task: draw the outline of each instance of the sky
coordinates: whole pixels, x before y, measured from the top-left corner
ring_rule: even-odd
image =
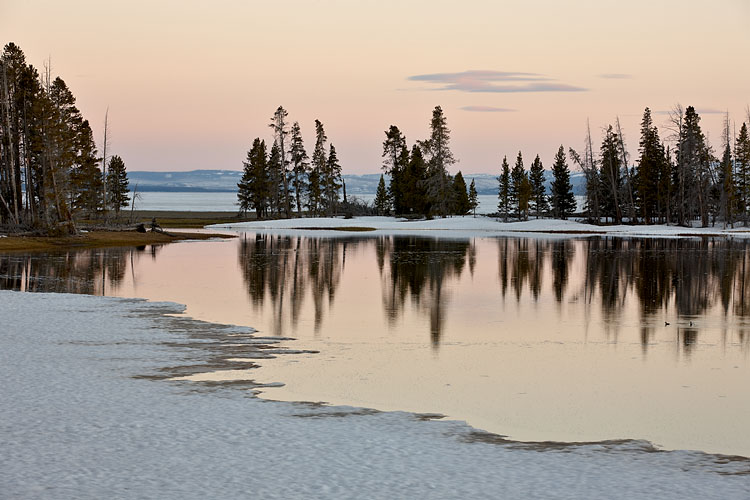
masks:
[[[721,150],[722,123],[728,111],[733,128],[748,120],[750,97],[750,0],[680,0],[582,1],[537,0],[515,1],[374,0],[196,1],[189,0],[71,1],[1,0],[0,5],[0,40],[20,45],[29,63],[39,68],[51,60],[52,74],[64,78],[101,144],[105,113],[109,110],[110,152],[122,156],[129,170],[180,171],[198,169],[239,169],[255,136],[271,141],[270,118],[279,105],[286,107],[291,121],[299,121],[309,154],[314,146],[314,119],[321,120],[347,174],[379,173],[384,133],[392,123],[400,128],[410,144],[428,137],[432,108],[441,105],[451,131],[451,149],[459,161],[450,171],[497,173],[504,154],[512,164],[520,150],[528,166],[537,153],[548,168],[559,145],[582,149],[588,120],[595,143],[601,140],[603,130],[619,117],[630,154],[637,156],[640,121],[645,107],[650,107],[664,138],[669,110],[678,103],[697,108],[714,149]]]

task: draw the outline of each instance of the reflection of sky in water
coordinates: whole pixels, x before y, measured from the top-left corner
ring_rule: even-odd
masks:
[[[187,314],[200,319],[253,326],[263,334],[298,337],[289,347],[319,350],[321,354],[289,355],[264,363],[249,376],[266,382],[283,381],[286,387],[267,391],[269,398],[319,400],[389,409],[445,413],[483,428],[521,439],[591,440],[614,438],[646,438],[668,447],[750,455],[750,440],[742,427],[750,413],[750,397],[746,388],[750,323],[747,242],[702,239],[676,240],[599,238],[577,239],[488,238],[468,240],[441,240],[423,237],[357,236],[329,239],[248,233],[238,241],[183,243],[152,249],[109,249],[43,256],[0,256],[0,280],[3,288],[145,297],[188,304]]]

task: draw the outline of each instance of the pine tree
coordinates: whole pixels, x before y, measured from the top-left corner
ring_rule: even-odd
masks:
[[[519,150],[515,164],[510,175],[511,180],[510,187],[509,196],[511,208],[515,210],[517,219],[520,220],[522,211],[521,200],[521,192],[524,181],[527,178],[523,163],[522,154]]]
[[[737,186],[738,204],[739,213],[743,216],[745,226],[748,226],[748,210],[750,206],[750,136],[748,133],[747,123],[743,123],[741,127],[735,143],[736,182]]]
[[[405,189],[403,199],[405,213],[422,214],[427,214],[430,210],[426,192],[427,165],[422,155],[421,149],[416,143],[412,148],[410,156],[406,151],[407,165],[404,177],[403,184]]]
[[[284,171],[279,143],[275,141],[272,145],[267,163],[267,172],[270,206],[272,213],[276,216],[280,216],[284,209],[284,197],[283,184],[281,179],[284,175]]]
[[[288,182],[288,175],[289,159],[287,154],[288,144],[287,137],[290,133],[286,119],[289,113],[281,106],[279,106],[272,117],[269,126],[274,132],[274,141],[278,148],[280,172],[277,181],[279,184],[277,191],[281,192],[281,206],[287,218],[291,217],[291,200]]]
[[[659,195],[661,176],[665,159],[663,150],[658,134],[658,130],[653,124],[649,107],[645,108],[641,125],[640,154],[636,176],[636,191],[640,211],[645,223],[650,224],[657,213],[657,209],[664,197]]]
[[[408,210],[406,206],[405,199],[410,188],[407,184],[405,173],[408,162],[408,151],[405,137],[395,125],[391,125],[385,133],[387,137],[383,143],[383,163],[382,168],[385,173],[390,176],[389,195],[396,213],[406,213]]]
[[[511,205],[510,196],[511,183],[510,170],[506,155],[503,158],[501,169],[501,174],[498,178],[499,184],[499,191],[498,214],[502,216],[505,222],[508,222],[508,219]]]
[[[324,190],[326,211],[328,216],[332,216],[336,212],[339,200],[339,192],[341,188],[341,168],[334,145],[330,144],[329,152],[324,173],[322,177],[321,184]]]
[[[428,170],[426,182],[426,191],[432,210],[442,216],[447,215],[450,197],[448,167],[457,163],[449,147],[450,139],[450,133],[446,119],[440,106],[436,106],[433,111],[430,127],[431,131],[430,138],[420,142],[420,146],[427,159]]]
[[[709,202],[711,179],[710,167],[713,156],[710,149],[707,145],[699,124],[700,118],[692,106],[688,106],[682,119],[677,150],[677,159],[678,167],[674,181],[679,194],[677,202],[679,225],[685,225],[696,216],[699,216],[703,227],[707,227],[709,220]]]
[[[74,141],[75,157],[70,176],[74,211],[91,216],[103,209],[103,181],[92,131],[86,119],[79,125]]]
[[[294,122],[291,131],[291,145],[290,152],[292,168],[291,176],[292,178],[292,187],[294,191],[297,213],[298,218],[302,216],[302,198],[306,192],[307,188],[307,184],[306,180],[309,169],[308,156],[305,150],[301,133],[300,127],[298,122]]]
[[[478,199],[478,195],[473,177],[469,187],[469,207],[474,217],[476,216],[476,209],[479,204]]]
[[[128,206],[130,200],[129,191],[129,183],[124,162],[119,155],[113,155],[110,158],[107,168],[108,173],[106,179],[107,202],[110,208],[114,210],[118,217],[120,209]]]
[[[549,204],[547,199],[544,172],[544,168],[538,154],[536,156],[530,168],[529,178],[531,193],[531,201],[534,212],[537,219],[542,215],[549,211]]]
[[[724,145],[724,149],[720,166],[718,184],[717,188],[721,191],[718,198],[719,208],[719,214],[723,220],[725,226],[729,223],[733,228],[736,202],[734,167],[731,146],[730,123],[728,113],[725,118],[723,135]]]
[[[238,185],[238,199],[240,210],[244,213],[253,208],[256,212],[256,217],[259,219],[264,216],[267,212],[268,201],[270,197],[270,183],[268,178],[267,157],[265,141],[256,138],[253,143],[251,150],[248,151],[246,161],[242,163],[244,167],[242,179]]]
[[[374,202],[374,206],[376,210],[378,215],[388,215],[390,211],[390,201],[388,193],[385,184],[384,176],[382,174],[377,188],[376,195]]]
[[[463,177],[460,170],[453,179],[452,188],[453,213],[457,215],[466,215],[471,209],[467,188]]]
[[[611,217],[616,224],[622,223],[622,215],[620,203],[620,193],[622,185],[621,164],[621,157],[619,147],[619,139],[611,124],[606,131],[605,136],[600,149],[600,156],[601,172],[600,170],[602,192],[601,201],[602,214],[606,217]]]
[[[316,142],[312,157],[311,170],[309,176],[309,187],[308,206],[312,216],[318,216],[322,207],[323,199],[323,173],[327,166],[327,158],[325,149],[327,138],[322,123],[317,119],[315,120],[316,136]]]
[[[555,157],[555,160],[552,168],[553,178],[551,189],[551,201],[553,216],[559,219],[566,219],[575,211],[576,203],[570,180],[570,172],[567,163],[563,146],[561,145]]]

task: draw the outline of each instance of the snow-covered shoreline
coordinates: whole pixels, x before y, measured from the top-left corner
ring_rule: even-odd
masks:
[[[271,402],[251,397],[253,383],[213,385],[163,380],[176,374],[212,368],[269,339],[253,338],[249,329],[200,322],[169,316],[182,311],[181,305],[79,295],[39,294],[0,291],[0,311],[6,324],[0,342],[2,385],[0,391],[0,490],[10,498],[398,498],[747,498],[750,492],[748,460],[687,451],[657,452],[645,441],[631,441],[582,444],[528,444],[508,442],[455,421],[440,421],[401,412],[379,412],[354,408]]]
[[[611,225],[599,226],[572,220],[544,219],[535,219],[519,222],[503,222],[495,218],[482,216],[472,216],[440,218],[429,220],[410,220],[392,217],[372,216],[347,219],[335,217],[267,220],[263,221],[212,225],[207,228],[241,231],[263,230],[284,231],[309,230],[314,229],[323,232],[318,236],[332,236],[352,233],[334,229],[349,228],[368,228],[370,233],[383,234],[423,234],[436,236],[459,237],[502,235],[523,235],[538,234],[566,236],[668,237],[727,237],[750,238],[750,227],[740,227],[723,229],[720,225],[704,228],[667,225]]]

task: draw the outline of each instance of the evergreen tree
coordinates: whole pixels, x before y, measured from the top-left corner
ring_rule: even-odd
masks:
[[[457,215],[466,215],[471,209],[470,201],[467,192],[467,186],[460,170],[453,179],[452,188],[453,212]]]
[[[730,223],[733,227],[734,221],[735,209],[736,201],[734,167],[731,146],[730,123],[728,113],[724,123],[724,131],[723,135],[724,143],[724,149],[720,166],[718,184],[717,188],[721,191],[718,198],[719,208],[719,213],[725,225]]]
[[[658,134],[658,130],[653,124],[649,107],[645,108],[641,125],[640,154],[636,176],[636,193],[639,204],[639,210],[646,224],[651,224],[653,217],[657,214],[659,205],[664,203],[664,196],[660,195],[661,177],[665,160],[665,153]]]
[[[129,191],[129,183],[124,162],[119,155],[113,155],[110,158],[107,168],[108,173],[106,179],[107,202],[110,208],[114,210],[118,217],[120,209],[128,206],[130,200]]]
[[[280,216],[284,210],[284,196],[283,183],[281,179],[284,175],[283,163],[281,157],[281,149],[276,141],[272,144],[267,163],[267,174],[269,194],[269,201],[271,212],[276,216]]]
[[[103,208],[103,182],[92,131],[86,119],[79,125],[74,138],[75,158],[70,176],[73,201],[73,210],[91,216],[95,214]]]
[[[511,182],[510,185],[509,196],[511,208],[515,210],[517,219],[520,220],[522,216],[521,193],[524,181],[528,179],[527,178],[523,163],[522,154],[519,150],[514,167],[511,171],[510,178]]]
[[[479,204],[478,199],[478,195],[473,177],[469,187],[469,193],[468,197],[469,201],[469,207],[474,217],[476,216],[476,209]]]
[[[559,219],[566,219],[575,212],[576,204],[570,180],[570,172],[566,161],[566,157],[563,146],[561,145],[556,155],[552,169],[553,175],[553,179],[551,189],[551,201],[553,216]]]
[[[498,214],[502,216],[505,222],[508,222],[508,220],[511,204],[510,194],[511,184],[510,168],[507,160],[507,156],[504,155],[501,168],[501,174],[498,179],[499,183],[499,191]]]
[[[290,163],[287,152],[289,146],[287,137],[290,133],[286,119],[289,113],[281,106],[279,106],[271,119],[269,127],[273,129],[274,135],[274,143],[278,146],[279,162],[279,175],[276,181],[280,185],[274,190],[281,193],[280,204],[287,218],[291,217],[291,202],[290,191],[288,183],[288,168]]]
[[[376,210],[378,215],[388,215],[390,211],[390,201],[388,193],[385,184],[384,176],[382,174],[377,188],[376,195],[374,202],[374,206]]]
[[[709,201],[711,181],[711,173],[710,168],[713,155],[706,142],[699,124],[700,118],[692,106],[688,106],[681,124],[677,154],[678,169],[675,173],[674,183],[678,194],[677,204],[678,214],[678,224],[687,225],[694,217],[699,216],[703,227],[708,226],[709,218]]]
[[[407,146],[405,137],[395,125],[391,125],[385,133],[387,137],[383,143],[383,163],[382,168],[385,173],[390,176],[389,196],[393,204],[394,210],[397,214],[409,212],[404,199],[411,188],[408,184],[405,173],[409,158]]]
[[[330,144],[329,153],[321,183],[324,189],[326,210],[328,216],[332,216],[336,212],[339,200],[339,192],[342,185],[341,166],[338,160],[336,150],[333,144]]]
[[[534,210],[536,218],[538,218],[549,211],[549,204],[547,199],[544,172],[544,168],[538,154],[536,156],[530,168],[529,178],[531,193],[531,207]]]
[[[748,210],[750,206],[750,136],[748,133],[747,123],[743,123],[736,139],[735,146],[736,179],[738,203],[738,209],[743,218],[746,227],[748,224]]]
[[[427,160],[428,169],[426,183],[426,191],[432,211],[442,216],[447,215],[450,196],[450,181],[447,167],[457,163],[449,147],[450,139],[450,133],[446,119],[440,106],[436,106],[433,111],[430,127],[431,131],[430,138],[420,142],[420,147],[425,155]]]
[[[602,190],[601,203],[602,214],[605,217],[611,217],[616,224],[621,223],[622,217],[619,194],[622,186],[621,163],[621,158],[619,146],[619,139],[612,126],[610,125],[605,133],[605,137],[600,148],[601,180],[600,186]]]
[[[411,154],[405,153],[408,160],[403,183],[406,189],[403,196],[404,210],[405,213],[423,214],[428,214],[430,210],[426,192],[427,164],[424,160],[420,147],[416,144],[412,146]]]
[[[323,173],[327,167],[327,158],[325,149],[327,138],[322,123],[317,119],[315,120],[316,136],[316,142],[312,158],[311,171],[309,175],[309,187],[308,206],[312,216],[318,216],[322,207],[323,199]]]
[[[308,156],[305,150],[301,133],[300,127],[298,122],[294,122],[291,131],[291,144],[290,153],[292,168],[291,175],[296,204],[297,214],[298,218],[302,216],[302,198],[306,192],[307,186],[306,180],[309,169]]]
[[[265,141],[256,138],[253,143],[251,150],[248,151],[246,161],[242,163],[244,167],[242,179],[238,185],[238,199],[240,210],[244,213],[252,209],[256,210],[256,217],[259,219],[267,214],[267,207],[271,192],[268,174],[267,157]]]

